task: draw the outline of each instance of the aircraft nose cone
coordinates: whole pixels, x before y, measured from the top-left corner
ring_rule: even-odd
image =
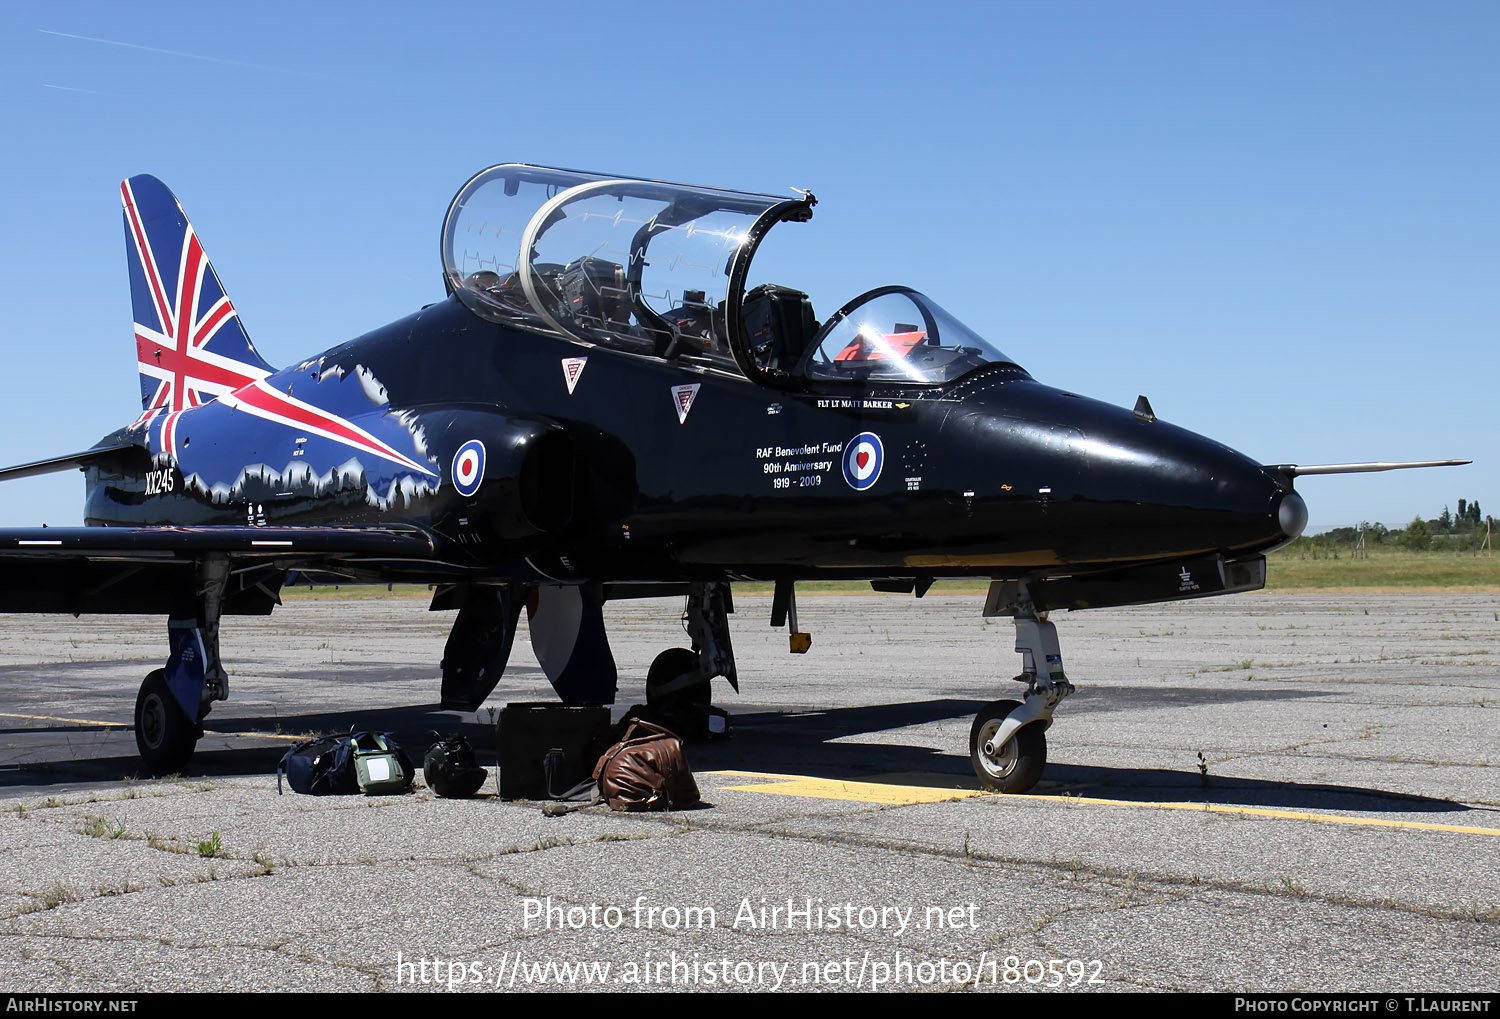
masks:
[[[1303,533],[1308,521],[1308,510],[1305,502],[1299,494],[1294,491],[1288,491],[1282,497],[1277,512],[1278,524],[1288,539],[1295,539]]]
[[[1107,515],[1109,531],[1122,540],[1129,533],[1143,555],[1165,556],[1216,550],[1231,556],[1253,554],[1286,544],[1302,533],[1307,523],[1307,505],[1280,479],[1246,456],[1208,438],[1158,420],[1145,425],[1119,414],[1111,418],[1101,413],[1089,424],[1082,445],[1087,457],[1079,483]]]

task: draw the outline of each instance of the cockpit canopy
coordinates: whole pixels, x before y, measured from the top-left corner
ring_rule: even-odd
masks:
[[[924,383],[946,382],[984,364],[1010,360],[928,298],[908,287],[890,286],[867,292],[840,309],[819,331],[799,367],[803,374],[814,379]]]
[[[444,223],[443,254],[446,284],[475,313],[495,321],[655,357],[675,358],[785,386],[804,381],[940,383],[987,362],[1009,360],[926,298],[906,288],[888,287],[860,296],[819,327],[805,293],[769,284],[744,292],[751,257],[765,234],[776,222],[809,220],[815,197],[791,198],[507,163],[478,173],[455,197]]]

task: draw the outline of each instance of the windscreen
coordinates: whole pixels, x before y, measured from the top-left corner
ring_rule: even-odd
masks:
[[[803,362],[803,371],[809,378],[829,380],[936,383],[950,380],[987,363],[1013,363],[1009,357],[922,294],[905,287],[884,287],[859,296],[830,318],[814,338]]]

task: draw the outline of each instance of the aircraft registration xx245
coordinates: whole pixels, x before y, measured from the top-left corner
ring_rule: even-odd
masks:
[[[1434,464],[1261,465],[1220,444],[1157,419],[1144,397],[1129,411],[1048,387],[920,292],[889,285],[856,296],[820,323],[805,293],[772,283],[746,288],[752,258],[771,227],[810,219],[816,201],[508,163],[481,171],[453,199],[441,232],[445,301],[281,370],[258,355],[174,195],[152,176],[121,183],[141,397],[140,416],[86,451],[0,470],[0,480],[75,468],[86,472],[85,527],[0,530],[0,612],[151,613],[167,616],[168,660],[143,681],[134,713],[137,745],[148,768],[169,772],[187,763],[211,705],[230,693],[217,639],[222,614],[270,613],[290,575],[437,584],[431,608],[458,610],[441,665],[442,704],[472,711],[488,697],[505,667],[523,606],[540,666],[565,703],[613,703],[617,678],[601,607],[610,598],[681,593],[692,647],[663,651],[648,670],[648,699],[666,707],[706,706],[713,678],[739,689],[728,624],[734,580],[773,581],[772,626],[788,625],[794,653],[811,641],[796,625],[795,583],[846,578],[921,597],[938,577],[990,579],[985,614],[1013,616],[1025,694],[992,702],[974,718],[969,749],[977,776],[993,790],[1024,792],[1041,777],[1053,710],[1071,690],[1049,611],[1202,597],[1263,587],[1266,553],[1299,536],[1308,517],[1295,476]]]

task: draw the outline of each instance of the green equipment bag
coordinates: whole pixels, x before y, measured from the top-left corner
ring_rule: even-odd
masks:
[[[359,790],[367,795],[403,794],[410,790],[413,782],[414,769],[408,757],[387,733],[357,733],[351,737],[355,775]]]

